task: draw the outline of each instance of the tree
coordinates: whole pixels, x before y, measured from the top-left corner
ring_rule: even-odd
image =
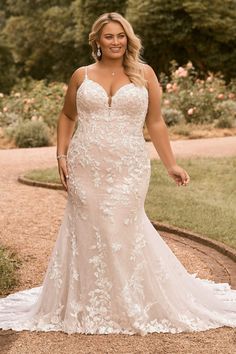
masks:
[[[75,23],[71,22],[72,15],[70,7],[62,7],[54,6],[42,11],[41,9],[35,10],[30,14],[31,4],[27,12],[27,16],[10,16],[3,31],[3,34],[7,42],[11,44],[11,50],[18,68],[18,76],[25,76],[29,75],[36,79],[41,79],[46,77],[52,80],[65,80],[68,76],[68,70],[72,67],[75,60],[73,55],[74,43],[74,29]],[[17,0],[19,5],[21,0]]]
[[[10,50],[7,46],[7,45],[2,42],[2,40],[0,40],[0,92],[3,93],[9,93],[12,87],[16,81],[16,73],[14,61]]]
[[[234,0],[227,0],[223,2],[216,0],[213,2],[209,0],[198,1],[192,0],[170,0],[166,3],[161,0],[130,0],[128,4],[126,15],[133,25],[137,33],[142,37],[145,49],[144,54],[147,61],[154,67],[157,72],[168,72],[171,60],[174,59],[179,63],[184,64],[190,59],[200,71],[223,71],[227,78],[231,75],[236,77],[236,69],[234,64],[236,57],[236,8]]]
[[[3,32],[5,38],[11,49],[13,57],[17,65],[19,76],[31,76],[35,79],[41,79],[46,77],[50,80],[68,80],[72,72],[80,65],[88,64],[92,59],[91,54],[91,50],[88,44],[88,35],[94,20],[102,13],[113,11],[125,12],[126,0],[119,1],[113,0],[109,2],[101,1],[77,0],[73,1],[69,0],[32,0],[6,0],[9,13]]]

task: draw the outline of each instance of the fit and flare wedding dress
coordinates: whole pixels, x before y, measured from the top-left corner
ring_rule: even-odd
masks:
[[[69,333],[104,334],[114,333],[133,334],[145,334],[155,332],[167,332],[200,331],[223,326],[236,327],[236,290],[232,290],[228,283],[218,284],[206,279],[202,280],[186,270],[151,224],[144,211],[144,203],[149,183],[150,173],[150,162],[142,131],[148,105],[148,92],[146,88],[135,86],[132,82],[123,86],[113,95],[110,105],[106,91],[96,82],[90,79],[86,69],[84,81],[77,91],[76,100],[79,117],[78,127],[70,143],[68,154],[69,179],[68,184],[68,198],[65,213],[42,286],[14,293],[0,300],[0,328],[6,329],[38,331],[63,331]]]

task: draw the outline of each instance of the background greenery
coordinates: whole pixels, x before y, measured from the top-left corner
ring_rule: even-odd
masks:
[[[95,18],[102,13],[112,11],[118,11],[127,17],[133,25],[136,32],[142,38],[144,49],[143,55],[146,61],[151,64],[157,73],[169,73],[170,63],[174,58],[181,66],[191,61],[199,73],[214,72],[222,71],[227,81],[236,76],[236,7],[235,0],[213,0],[171,0],[167,1],[157,0],[73,0],[1,0],[0,7],[0,91],[5,93],[9,92],[17,78],[29,76],[36,80],[46,79],[50,81],[67,81],[75,69],[81,65],[88,64],[92,59],[88,45],[88,34]]]
[[[124,15],[132,24],[137,34],[141,37],[144,47],[143,56],[147,63],[151,64],[158,75],[163,88],[163,115],[168,125],[180,136],[196,137],[192,127],[199,124],[207,126],[207,130],[218,128],[236,129],[236,5],[235,0],[216,1],[206,0],[197,1],[193,0],[114,0],[107,1],[87,0],[3,0],[0,4],[0,142],[8,140],[11,147],[33,147],[54,144],[57,118],[62,105],[68,81],[73,71],[81,65],[87,64],[93,61],[88,43],[88,37],[92,24],[97,17],[104,12],[117,11]],[[145,130],[145,138],[149,136]]]

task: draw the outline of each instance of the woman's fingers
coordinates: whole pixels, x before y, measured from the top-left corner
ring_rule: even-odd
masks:
[[[182,186],[181,185],[185,186],[189,183],[190,179],[189,175],[188,174],[185,170],[178,166],[175,166],[174,168],[168,171],[170,175],[174,180],[178,186]]]
[[[66,178],[62,169],[60,169],[60,178],[63,185],[66,190],[67,190],[67,182]]]
[[[69,176],[68,174],[68,170],[66,164],[67,163],[61,163],[59,166],[59,172],[61,181],[65,189],[67,190],[68,188],[67,184]]]

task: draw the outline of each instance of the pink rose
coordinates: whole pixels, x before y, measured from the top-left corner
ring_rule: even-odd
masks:
[[[175,75],[178,77],[187,77],[188,75],[188,74],[187,70],[182,67],[180,67],[175,71]]]
[[[222,93],[218,95],[217,98],[220,99],[224,99],[224,93],[223,95]]]
[[[174,83],[172,87],[173,87],[173,91],[177,91],[178,89],[178,87],[176,83]]]
[[[212,82],[212,78],[213,80],[212,76],[208,76],[206,80],[208,82]]]
[[[193,115],[194,111],[193,107],[192,109],[191,107],[190,110],[189,108],[187,112],[188,114],[189,115]]]
[[[172,91],[172,84],[170,83],[169,82],[166,86],[167,91],[170,92]]]

